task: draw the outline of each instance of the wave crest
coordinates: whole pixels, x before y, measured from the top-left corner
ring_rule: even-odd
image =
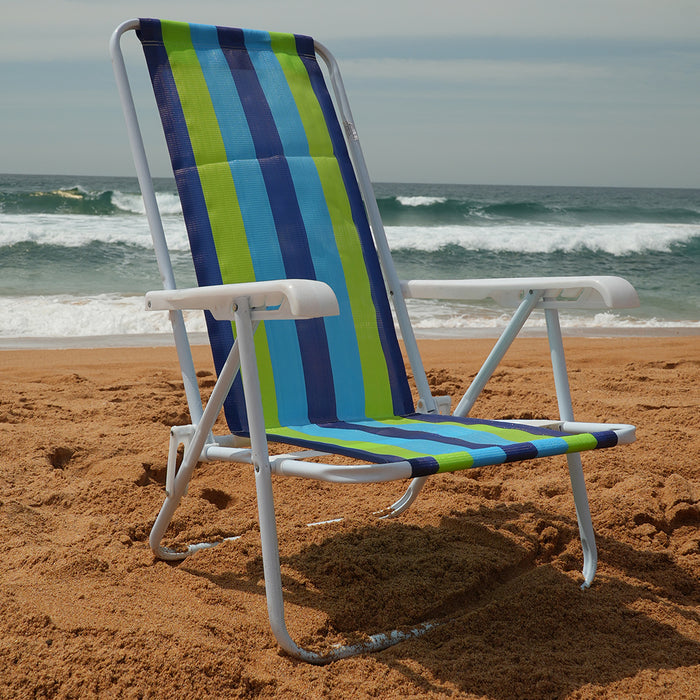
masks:
[[[31,215],[35,214],[58,215],[117,216],[127,214],[141,214],[145,212],[141,195],[137,193],[127,193],[116,190],[91,191],[79,186],[47,190],[40,190],[29,192],[0,191],[0,212],[13,215]],[[181,215],[181,207],[177,194],[168,192],[157,192],[156,197],[163,216]]]
[[[673,224],[623,224],[618,225],[584,226],[513,226],[505,225],[488,227],[458,226],[428,227],[404,226],[390,227],[386,229],[391,248],[396,251],[439,251],[452,246],[468,251],[481,251],[519,253],[592,252],[620,256],[649,252],[669,252],[678,246],[685,246],[689,253],[697,254],[700,250],[700,226]]]

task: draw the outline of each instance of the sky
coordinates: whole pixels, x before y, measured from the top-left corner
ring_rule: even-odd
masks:
[[[58,0],[0,0],[0,172],[87,175],[134,175],[108,51],[110,33],[123,20],[141,16],[309,34],[327,46],[338,59],[372,179],[379,182],[407,182],[700,188],[700,0],[312,0]],[[148,144],[152,144],[152,174],[169,175],[169,166],[153,109],[138,40],[130,33],[123,41]]]

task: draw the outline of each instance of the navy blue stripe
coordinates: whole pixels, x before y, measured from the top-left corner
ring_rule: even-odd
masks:
[[[468,450],[477,450],[492,447],[498,447],[506,451],[513,445],[505,445],[495,442],[474,442],[453,437],[423,431],[398,428],[393,426],[377,427],[350,422],[338,421],[325,425],[319,425],[323,428],[340,429],[346,429],[363,432],[392,439],[428,441],[444,445],[451,445]],[[408,445],[405,449],[410,449]]]
[[[474,424],[491,425],[492,421],[482,419],[462,418],[454,416],[435,414],[420,414],[416,413],[406,417],[416,420],[418,420],[428,423],[440,423],[445,422],[460,423],[465,425]],[[564,437],[569,434],[539,426],[524,425],[513,422],[499,421],[497,426],[504,429],[524,430],[534,435],[550,437]],[[597,448],[604,448],[616,446],[618,442],[617,434],[611,430],[590,433],[597,440]]]
[[[612,431],[603,431],[599,432],[590,433],[596,438],[598,444],[597,445],[598,448],[604,448],[613,447],[618,444],[618,437],[616,433]]]
[[[435,459],[431,457],[423,457],[419,458],[411,459],[410,462],[412,469],[412,478],[427,476],[429,476],[437,473],[439,469],[439,465]]]
[[[537,458],[539,453],[535,445],[530,442],[524,442],[507,445],[500,445],[501,449],[505,452],[506,456],[505,462],[510,462],[519,461]]]
[[[493,426],[495,422],[489,420],[438,414],[429,414],[415,413],[406,417],[415,420],[428,423],[455,423],[467,426],[474,425],[480,425]],[[552,437],[560,437],[565,434],[545,427],[519,424],[515,422],[499,421],[494,426],[506,430],[515,430],[524,431],[536,435]]]
[[[221,276],[217,265],[205,264],[217,258],[209,217],[186,122],[162,37],[160,21],[143,19],[139,32],[163,126],[189,237],[198,283],[203,286],[221,283]]]
[[[314,440],[310,438],[280,437],[273,433],[268,433],[268,438],[273,441],[326,452],[330,452],[352,458],[375,463],[389,463],[402,461],[412,463],[420,459],[426,459],[425,457],[408,459],[402,456],[387,454],[380,454],[343,445],[331,445],[321,440]],[[435,463],[437,471],[437,463],[433,457],[427,457]],[[249,438],[248,432],[240,434]]]
[[[223,53],[229,65],[243,105],[268,195],[286,273],[289,278],[316,279],[310,250],[290,171],[284,155],[281,141],[266,99],[247,51],[241,48],[244,44],[244,33],[240,30],[219,28],[219,41],[224,46]],[[305,380],[310,421],[337,419],[331,364],[324,323],[321,318],[296,322]]]
[[[377,324],[381,343],[387,363],[395,415],[404,415],[413,411],[414,406],[400,348],[396,334],[383,278],[362,198],[338,119],[322,73],[315,56],[313,41],[310,37],[297,35],[296,40],[298,53],[308,72],[313,90],[320,105],[326,121],[334,151],[346,189],[354,223],[358,232],[369,279],[371,292],[377,315]]]
[[[184,115],[164,44],[159,20],[141,19],[138,35],[142,43],[170,155],[173,170],[186,224],[197,279],[200,286],[222,284],[219,266],[210,262],[217,260],[217,256],[205,200]],[[231,322],[215,321],[210,313],[205,313],[216,372],[220,372],[234,340]],[[226,401],[226,413],[231,431],[247,429],[247,419],[241,381],[238,377]]]

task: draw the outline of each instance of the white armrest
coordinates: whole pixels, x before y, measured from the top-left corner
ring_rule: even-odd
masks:
[[[404,297],[459,300],[479,300],[490,298],[504,306],[517,307],[529,290],[546,290],[538,308],[578,308],[587,309],[610,308],[630,308],[639,306],[639,299],[633,286],[625,279],[613,276],[583,276],[579,277],[545,277],[460,280],[414,280],[401,282],[401,287]]]
[[[239,299],[248,298],[252,311],[251,315],[254,320],[275,319],[302,319],[336,315],[340,312],[334,291],[326,284],[317,280],[295,279],[207,286],[194,288],[152,291],[145,294],[146,308],[150,310],[163,310],[194,309],[209,310],[216,320],[234,320],[234,307]]]

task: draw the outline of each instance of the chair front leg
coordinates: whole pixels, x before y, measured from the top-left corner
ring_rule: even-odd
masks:
[[[185,493],[195,467],[201,456],[205,445],[210,438],[212,429],[240,367],[239,343],[235,342],[221,371],[219,377],[208,402],[196,427],[183,456],[183,460],[173,480],[165,501],[154,524],[149,537],[150,546],[156,556],[166,560],[181,560],[203,548],[214,546],[217,543],[202,543],[190,545],[183,552],[170,549],[160,544],[170,522]]]

